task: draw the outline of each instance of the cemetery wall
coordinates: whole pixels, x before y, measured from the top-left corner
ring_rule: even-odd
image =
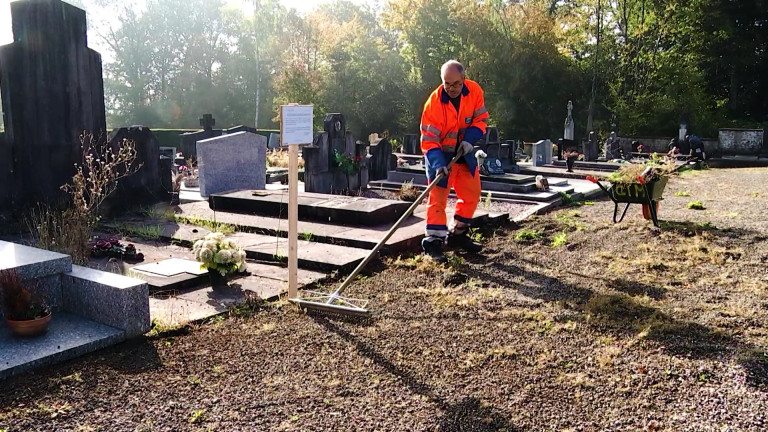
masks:
[[[630,146],[633,141],[637,140],[644,146],[645,152],[652,153],[668,153],[668,146],[673,137],[652,138],[646,137],[620,137],[619,139],[622,146]],[[718,153],[719,147],[718,140],[711,138],[701,138],[705,148],[706,153],[709,155],[713,155]],[[604,141],[599,145],[604,146]]]
[[[719,136],[720,148],[723,154],[757,155],[763,152],[765,147],[765,129],[745,129],[725,128],[719,130]]]

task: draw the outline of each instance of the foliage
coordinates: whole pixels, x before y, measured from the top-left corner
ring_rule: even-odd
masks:
[[[413,179],[403,183],[398,194],[400,199],[406,201],[410,201],[412,202],[416,200],[420,194],[419,190],[414,186]]]
[[[244,3],[201,0],[148,0],[146,8],[138,9],[110,0],[85,0],[86,6],[109,4],[118,8],[119,26],[100,32],[110,51],[104,68],[109,123],[144,124],[153,127],[198,127],[199,106],[207,106],[221,125],[250,124],[276,127],[277,106],[289,102],[314,103],[318,129],[324,112],[344,112],[350,129],[357,137],[388,130],[391,136],[418,131],[421,108],[429,93],[440,84],[439,66],[452,57],[466,64],[469,77],[482,83],[493,123],[508,137],[530,140],[561,137],[566,101],[573,100],[577,136],[585,136],[588,122],[603,137],[615,121],[623,135],[673,135],[682,119],[701,136],[714,135],[720,126],[759,126],[768,120],[767,82],[762,76],[762,65],[767,64],[768,11],[761,2],[738,0],[647,1],[621,0],[526,1],[392,0],[376,9],[346,0],[322,2],[304,16],[287,8],[278,0],[256,0]]]
[[[80,137],[82,156],[81,162],[75,165],[75,173],[70,182],[60,187],[69,194],[70,201],[61,209],[42,204],[31,210],[26,219],[26,224],[37,246],[41,248],[58,251],[72,256],[73,262],[77,264],[87,264],[91,251],[90,244],[93,228],[99,220],[99,211],[102,204],[116,189],[121,179],[134,173],[140,169],[141,165],[135,163],[136,157],[135,142],[127,140],[113,146],[106,142],[103,137],[97,138],[91,133],[84,132]]]
[[[654,153],[651,159],[642,164],[631,163],[622,165],[619,169],[608,175],[606,179],[614,184],[618,183],[625,184],[638,183],[638,177],[642,177],[647,181],[657,180],[662,177],[670,176],[676,173],[678,168],[674,159],[670,158],[661,157]]]
[[[347,175],[351,175],[359,170],[361,161],[361,157],[357,156],[351,157],[344,153],[338,152],[334,152],[335,168]]]
[[[219,272],[223,276],[229,273],[243,270],[245,266],[245,259],[246,255],[242,248],[239,248],[234,241],[225,238],[224,234],[217,232],[206,235],[204,239],[198,240],[193,246],[193,251],[196,259],[202,263],[201,268]]]
[[[13,320],[30,320],[44,317],[50,314],[50,310],[44,301],[36,298],[30,291],[16,270],[12,269],[0,270],[0,294],[5,312],[6,318]]]
[[[278,149],[273,149],[267,153],[267,166],[272,167],[289,168],[289,152]],[[300,169],[304,167],[304,161],[302,157],[298,157],[298,166]]]
[[[552,247],[558,247],[563,246],[567,244],[567,234],[566,232],[562,232],[557,234],[553,237],[551,244]]]
[[[535,229],[521,229],[516,233],[514,238],[516,242],[526,243],[536,241],[542,237],[542,231]]]
[[[692,201],[687,204],[687,208],[689,209],[698,210],[704,210],[705,208],[702,202],[698,201]]]

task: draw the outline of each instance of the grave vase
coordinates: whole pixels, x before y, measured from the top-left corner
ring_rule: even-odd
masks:
[[[209,270],[208,273],[210,282],[212,288],[216,289],[217,288],[224,288],[228,286],[228,279],[227,275],[223,275],[219,272],[214,270]]]

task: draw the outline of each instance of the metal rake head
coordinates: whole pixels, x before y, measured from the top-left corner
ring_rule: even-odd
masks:
[[[304,296],[290,299],[291,302],[298,305],[302,309],[308,311],[315,311],[333,314],[352,316],[369,317],[371,312],[366,309],[369,300],[348,298],[337,295],[313,291],[304,291]]]

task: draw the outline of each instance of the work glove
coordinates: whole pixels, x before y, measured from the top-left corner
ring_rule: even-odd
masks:
[[[468,142],[466,141],[462,141],[457,149],[457,153],[463,156],[466,155],[472,154],[474,150],[474,146]]]
[[[445,179],[446,178],[449,176],[450,172],[450,167],[449,169],[446,165],[445,167],[441,167],[436,169],[436,176],[438,176],[442,173]]]

